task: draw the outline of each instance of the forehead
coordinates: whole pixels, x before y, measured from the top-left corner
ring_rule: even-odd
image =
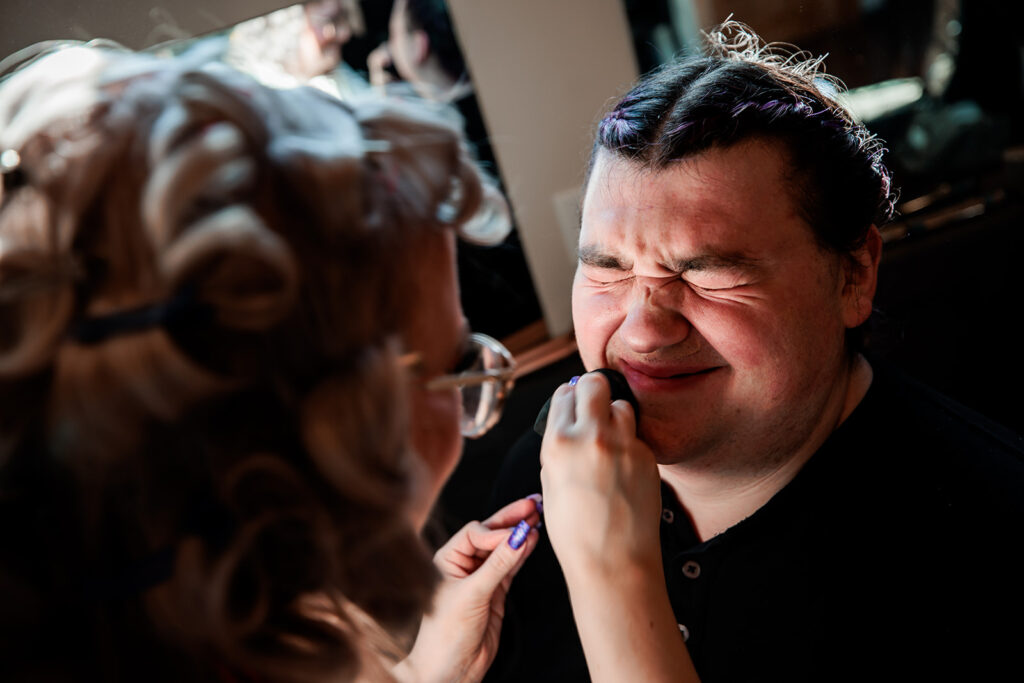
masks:
[[[603,150],[598,153],[584,196],[580,241],[582,246],[653,251],[712,247],[741,251],[765,249],[780,242],[813,237],[811,230],[799,214],[793,200],[793,187],[788,178],[787,156],[780,142],[752,139],[724,148],[713,148],[692,157],[682,159],[663,169],[652,170]]]

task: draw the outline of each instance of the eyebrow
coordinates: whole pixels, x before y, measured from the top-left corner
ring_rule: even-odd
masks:
[[[759,266],[762,260],[743,253],[725,253],[723,254],[706,254],[687,259],[671,262],[665,265],[672,271],[682,273],[692,271],[746,269],[753,269]]]
[[[674,260],[662,264],[666,269],[679,274],[694,271],[745,269],[755,269],[761,264],[762,260],[740,252],[708,253],[689,258]],[[614,254],[603,251],[599,246],[588,245],[579,247],[578,258],[581,264],[603,269],[625,271],[631,270],[632,264]]]
[[[598,268],[613,270],[621,270],[625,271],[630,270],[632,264],[626,264],[616,256],[603,251],[597,246],[587,245],[589,246],[581,246],[578,250],[578,259],[582,264]]]

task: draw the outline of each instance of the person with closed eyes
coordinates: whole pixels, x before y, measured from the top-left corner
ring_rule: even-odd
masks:
[[[495,489],[495,506],[542,487],[545,521],[537,550],[511,590],[500,653],[486,680],[627,681],[692,680],[692,665],[702,681],[995,680],[1014,670],[1024,592],[1014,568],[1024,521],[1024,446],[1020,437],[904,376],[864,350],[864,329],[872,312],[882,250],[880,227],[891,217],[895,198],[881,145],[836,99],[839,86],[814,61],[765,45],[747,28],[732,21],[710,33],[707,54],[671,62],[645,76],[606,113],[598,125],[585,181],[572,302],[576,341],[586,374],[560,386],[551,399],[544,435],[528,434],[510,451]],[[600,368],[621,373],[636,399],[615,401]],[[999,359],[949,359],[998,369]]]

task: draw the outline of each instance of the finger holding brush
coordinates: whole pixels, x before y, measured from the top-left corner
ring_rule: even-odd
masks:
[[[661,505],[660,482],[656,460],[650,448],[637,437],[636,412],[627,398],[613,398],[612,383],[603,372],[592,372],[559,387],[550,401],[540,456],[545,525],[568,586],[571,603],[591,678],[595,681],[643,680],[648,681],[697,681],[696,675],[669,603],[663,572],[659,536]]]

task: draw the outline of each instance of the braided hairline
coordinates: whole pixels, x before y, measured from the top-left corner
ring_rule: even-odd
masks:
[[[737,105],[732,116],[740,116],[745,109],[755,106],[762,112],[779,117],[790,115],[801,116],[807,119],[818,118],[822,126],[848,135],[855,141],[860,153],[869,158],[871,167],[879,179],[882,198],[876,220],[880,224],[890,220],[894,212],[896,197],[893,191],[891,176],[883,161],[884,156],[888,151],[880,139],[855,120],[835,96],[847,90],[841,79],[824,71],[827,54],[818,56],[787,43],[765,43],[746,25],[730,19],[704,35],[711,54],[730,60],[758,64],[769,70],[779,82],[790,84],[794,102],[775,100],[759,104],[751,102]],[[813,94],[808,93],[809,85]]]
[[[781,43],[766,44],[746,26],[731,20],[706,35],[708,56],[665,65],[646,76],[599,122],[587,178],[600,148],[655,170],[664,168],[680,158],[694,154],[716,145],[728,145],[756,135],[781,137],[791,143],[814,133],[834,152],[870,171],[877,186],[876,208],[870,220],[880,225],[891,218],[896,198],[883,159],[886,150],[881,141],[853,119],[835,97],[844,87],[839,80],[824,73],[823,59]]]

